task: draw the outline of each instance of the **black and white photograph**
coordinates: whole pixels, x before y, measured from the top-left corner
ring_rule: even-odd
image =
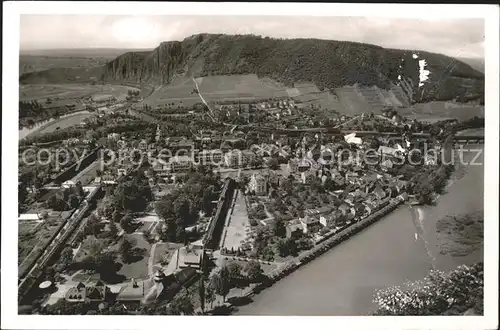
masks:
[[[432,5],[293,3],[36,2],[4,3],[2,149],[2,328],[14,329],[118,329],[185,326],[188,319],[198,326],[223,324],[226,328],[261,327],[334,327],[335,317],[348,316],[338,328],[494,329],[498,327],[498,262],[499,6],[484,5]],[[241,316],[236,318],[199,318],[199,316]],[[257,316],[282,316],[270,319]]]

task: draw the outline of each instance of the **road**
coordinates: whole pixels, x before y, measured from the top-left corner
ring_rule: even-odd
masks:
[[[209,111],[209,114],[208,114],[212,121],[215,122],[212,109],[210,107],[203,97],[200,90],[197,82],[195,78],[193,77],[192,79],[196,87],[197,93],[203,103],[205,104]]]
[[[33,278],[37,278],[50,259],[64,242],[65,242],[73,230],[77,227],[83,216],[89,207],[89,203],[95,195],[100,189],[100,187],[95,187],[95,189],[91,190],[79,207],[66,222],[61,230],[43,252],[24,278],[19,285],[20,294],[24,294],[28,291],[30,282]]]

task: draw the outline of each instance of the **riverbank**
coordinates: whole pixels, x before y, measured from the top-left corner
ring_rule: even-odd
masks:
[[[24,127],[23,128],[19,130],[19,140],[23,140],[24,139],[32,136],[38,132],[45,129],[50,126],[53,125],[59,121],[63,120],[69,117],[73,117],[73,116],[90,114],[90,112],[86,110],[80,110],[73,112],[63,115],[56,119],[54,118],[49,119],[45,121],[37,123],[32,128]]]
[[[363,230],[324,253],[313,262],[301,265],[300,271],[294,271],[260,292],[249,295],[250,301],[233,313],[239,315],[279,315],[350,316],[369,315],[377,307],[373,302],[373,295],[376,290],[403,284],[407,281],[422,280],[432,268],[447,272],[463,264],[471,264],[482,259],[482,248],[466,256],[457,257],[440,253],[444,238],[437,235],[436,228],[438,220],[447,215],[467,214],[477,210],[482,212],[484,202],[483,197],[484,166],[467,166],[453,171],[451,179],[444,192],[434,205],[411,207],[401,205],[385,216]],[[470,157],[476,156],[470,152]]]

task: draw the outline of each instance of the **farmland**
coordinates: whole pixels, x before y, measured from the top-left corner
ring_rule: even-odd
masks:
[[[27,55],[20,55],[19,62],[19,73],[21,74],[29,72],[33,72],[46,70],[54,68],[83,68],[96,67],[104,65],[113,58],[105,57],[85,57],[63,56],[49,56]]]
[[[114,96],[118,99],[125,99],[128,89],[134,90],[135,88],[126,86],[112,85],[72,84],[63,84],[59,85],[20,85],[20,100],[22,101],[41,100],[51,98],[53,103],[60,101],[66,104],[69,103],[68,100],[76,100],[90,96],[97,97],[100,95]]]
[[[485,114],[484,110],[484,106],[468,104],[461,104],[449,102],[443,102],[437,101],[427,103],[417,104],[405,109],[400,110],[400,114],[406,116],[411,119],[415,119],[423,121],[428,121],[430,122],[448,119],[452,119],[465,120],[475,116],[484,117]]]
[[[298,85],[294,88],[289,88],[269,78],[260,78],[253,74],[246,75],[212,76],[196,78],[200,91],[208,103],[209,102],[214,103],[224,101],[244,102],[276,98],[287,98],[291,97],[305,103],[311,102],[318,103],[325,107],[329,107],[334,109],[338,109],[338,103],[335,96],[328,92],[321,92],[313,83],[306,83]],[[200,98],[194,92],[195,85],[191,78],[185,77],[177,77],[168,85],[157,90],[144,101],[151,106],[159,106],[167,104],[181,105],[188,106],[200,102]]]

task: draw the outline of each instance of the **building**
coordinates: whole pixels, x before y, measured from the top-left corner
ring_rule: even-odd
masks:
[[[223,162],[223,154],[221,150],[213,149],[215,150],[203,150],[199,152],[196,156],[196,161],[198,164],[207,165],[221,165]]]
[[[20,214],[18,218],[18,221],[33,221],[37,222],[42,220],[42,218],[41,214],[37,213],[34,213],[30,214]]]
[[[256,157],[255,153],[250,150],[246,149],[246,150],[241,151],[242,157],[242,162],[241,166],[248,166],[254,162],[256,158]]]
[[[81,281],[76,286],[71,288],[66,292],[65,296],[65,300],[69,302],[101,302],[106,300],[107,294],[111,291],[102,281],[98,281],[93,285],[89,285],[85,286]]]
[[[167,267],[167,272],[172,273],[188,268],[198,270],[202,269],[203,263],[205,256],[205,252],[203,246],[198,245],[196,242],[187,246],[179,248],[174,254],[170,262]]]
[[[397,148],[393,148],[385,146],[380,146],[378,150],[378,153],[381,154],[385,154],[390,155],[396,157],[398,156],[403,152]]]
[[[171,158],[169,162],[170,162],[170,167],[172,172],[180,172],[189,170],[193,165],[192,157],[188,156],[176,156],[172,158]]]
[[[242,158],[242,153],[238,150],[232,150],[228,152],[224,155],[224,157],[226,166],[232,168],[236,168],[241,167],[243,163]]]
[[[116,302],[127,303],[140,303],[143,299],[145,295],[146,291],[146,281],[142,281],[138,282],[132,278],[130,282],[122,287],[118,293],[116,297]]]
[[[253,192],[257,195],[266,195],[267,193],[267,180],[260,174],[258,174],[254,173],[251,177],[249,184],[249,190]]]
[[[138,149],[142,150],[143,151],[147,150],[148,146],[148,145],[147,141],[143,139],[143,140],[140,141],[138,145]]]
[[[351,144],[355,144],[360,145],[362,144],[362,139],[358,137],[354,136],[356,135],[356,133],[352,133],[345,136],[344,135],[344,139],[347,143]]]
[[[330,228],[335,226],[337,219],[338,219],[342,216],[342,212],[338,210],[337,210],[333,212],[332,213],[320,215],[319,222],[323,227],[327,227]]]
[[[303,226],[301,222],[297,219],[292,221],[291,221],[287,224],[286,229],[286,237],[288,238],[293,237],[293,236],[303,232]]]

